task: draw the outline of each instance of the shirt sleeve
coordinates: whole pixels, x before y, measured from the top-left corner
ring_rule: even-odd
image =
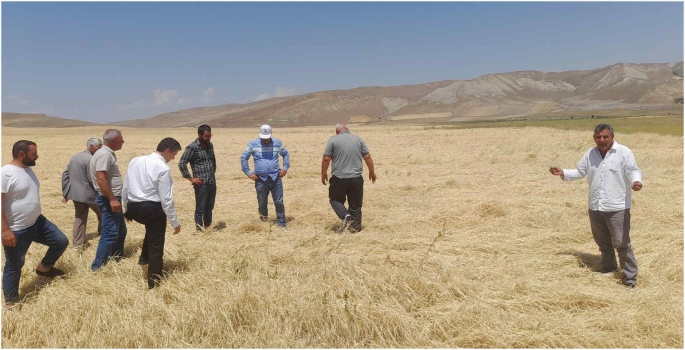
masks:
[[[361,152],[363,156],[368,154],[370,153],[369,150],[366,145],[364,141],[360,138],[361,144]]]
[[[288,170],[290,166],[290,160],[289,153],[283,144],[282,146],[281,144],[281,149],[279,153],[280,153],[283,158],[283,170]]]
[[[632,183],[638,181],[642,183],[642,172],[638,167],[632,151],[628,150],[627,154],[625,158],[624,169],[626,175],[630,181],[632,187]]]
[[[180,225],[174,204],[173,199],[173,184],[169,168],[160,173],[160,177],[158,183],[158,191],[160,198],[162,208],[172,226],[172,227],[176,228]]]
[[[68,195],[70,190],[70,183],[69,172],[71,164],[71,160],[67,166],[62,175],[62,196],[66,199]]]
[[[192,177],[191,176],[188,170],[187,166],[188,162],[190,162],[194,154],[193,150],[192,150],[191,146],[187,146],[182,156],[179,161],[178,165],[181,173],[183,177],[188,179]]]
[[[327,156],[332,157],[333,151],[333,146],[332,137],[328,142],[325,148],[324,152],[324,156]]]
[[[124,213],[126,210],[129,199],[128,198],[128,174],[127,174],[124,181],[122,189],[122,193],[121,195],[122,201],[121,203],[124,209]],[[134,161],[132,159],[131,164]],[[129,168],[132,166],[129,164]]]
[[[101,156],[95,159],[95,171],[97,172],[99,171],[108,172],[110,167],[109,167],[111,160],[111,155],[107,154],[109,155],[103,156]]]
[[[581,179],[585,177],[587,172],[587,169],[589,161],[589,156],[590,152],[586,152],[586,153],[580,160],[577,164],[575,169],[563,169],[564,175],[564,181],[571,181]]]
[[[244,152],[242,153],[241,158],[241,169],[248,177],[250,174],[249,164],[248,161],[251,156],[252,150],[252,149],[249,144],[248,144]]]
[[[11,190],[15,185],[15,177],[11,174],[10,174],[3,172],[2,175],[1,193],[7,193],[11,191]]]

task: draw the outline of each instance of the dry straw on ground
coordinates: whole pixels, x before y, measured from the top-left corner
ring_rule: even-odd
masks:
[[[319,183],[320,158],[334,127],[275,129],[274,136],[281,139],[290,151],[292,167],[284,181],[288,230],[259,222],[253,185],[240,170],[239,157],[249,139],[258,137],[258,129],[215,129],[213,139],[219,164],[215,228],[200,234],[191,229],[194,203],[191,185],[181,178],[174,160],[175,199],[184,230],[178,235],[166,234],[165,261],[166,278],[160,287],[148,292],[137,262],[144,231],[140,224],[129,224],[125,259],[96,273],[90,271],[97,241],[92,213],[88,228],[93,246],[81,254],[70,248],[56,265],[68,272],[68,277],[50,282],[32,272],[46,249],[36,243],[29,250],[21,281],[22,309],[2,313],[2,346],[7,347],[167,348],[264,347],[446,347],[683,348],[683,137],[617,133],[617,141],[632,148],[644,173],[645,189],[634,195],[632,239],[640,270],[638,289],[622,288],[619,275],[605,276],[599,273],[599,253],[588,229],[586,181],[565,183],[547,173],[550,166],[572,167],[592,144],[591,133],[544,128],[437,130],[408,127],[353,127],[367,142],[377,166],[378,183],[365,182],[364,230],[357,235],[334,233],[339,223],[328,204],[326,187]],[[102,134],[103,128],[70,129],[3,129],[2,162],[10,161],[10,145],[19,138],[37,141],[40,158],[34,170],[40,179],[43,213],[70,237],[74,206],[60,204],[60,176],[70,156],[83,149],[88,136]],[[185,146],[194,139],[194,129],[124,130],[125,145],[117,154],[123,171],[132,157],[152,152],[160,138],[174,136]]]

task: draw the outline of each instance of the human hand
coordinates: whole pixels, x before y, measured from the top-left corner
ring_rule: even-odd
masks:
[[[323,185],[326,185],[327,179],[327,178],[326,174],[322,174],[321,177],[321,181]]]
[[[254,181],[257,181],[258,180],[258,176],[254,173],[252,173],[249,175],[247,176]]]
[[[287,170],[281,169],[279,173],[279,177],[285,177],[287,173]]]
[[[174,230],[173,234],[177,234],[179,233],[181,229],[181,225],[179,224]]]
[[[67,199],[63,197],[61,200],[62,203],[65,204],[68,202],[68,199]]]
[[[369,179],[373,182],[371,183],[375,183],[376,180],[376,176],[375,172],[371,172],[373,173],[369,173]]]
[[[563,179],[564,173],[562,169],[558,167],[550,167],[549,170],[552,175],[559,176]]]
[[[122,209],[121,203],[115,198],[110,200],[110,204],[112,209],[112,212],[117,213],[121,211]]]
[[[640,191],[642,189],[643,185],[640,181],[635,181],[632,186],[632,189],[635,191]]]
[[[15,247],[16,245],[16,236],[12,230],[8,229],[7,230],[3,230],[1,236],[2,245],[9,247]]]
[[[190,182],[194,185],[202,186],[203,184],[203,180],[200,178],[189,178]]]

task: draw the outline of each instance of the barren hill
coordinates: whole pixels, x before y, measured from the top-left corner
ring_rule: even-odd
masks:
[[[21,127],[19,128],[29,127],[33,128],[40,127],[50,128],[75,127],[99,125],[95,123],[71,119],[48,116],[41,114],[28,114],[20,113],[2,112],[2,126],[5,127]]]
[[[641,64],[620,63],[595,70],[555,72],[523,71],[485,75],[471,80],[449,80],[424,84],[384,87],[378,86],[317,92],[289,97],[274,98],[258,102],[189,109],[159,115],[152,118],[119,122],[120,125],[142,127],[194,126],[205,123],[215,126],[229,127],[254,126],[268,122],[275,125],[319,125],[345,121],[360,123],[389,121],[425,120],[456,121],[506,119],[526,117],[557,116],[582,116],[594,114],[608,114],[620,112],[624,114],[669,113],[682,113],[682,105],[675,100],[683,97],[683,61],[667,63]]]

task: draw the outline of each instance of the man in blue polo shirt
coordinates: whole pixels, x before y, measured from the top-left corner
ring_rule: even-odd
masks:
[[[270,125],[262,125],[260,129],[260,137],[249,142],[241,157],[242,170],[248,177],[254,181],[257,194],[259,215],[262,221],[268,221],[268,213],[267,204],[269,192],[271,193],[277,213],[277,222],[280,227],[286,227],[285,211],[283,201],[283,188],[281,178],[286,175],[290,165],[289,156],[288,152],[280,140],[271,137],[272,129]],[[250,157],[254,157],[254,172],[251,172],[248,163]],[[283,167],[279,167],[279,155],[283,156]]]

